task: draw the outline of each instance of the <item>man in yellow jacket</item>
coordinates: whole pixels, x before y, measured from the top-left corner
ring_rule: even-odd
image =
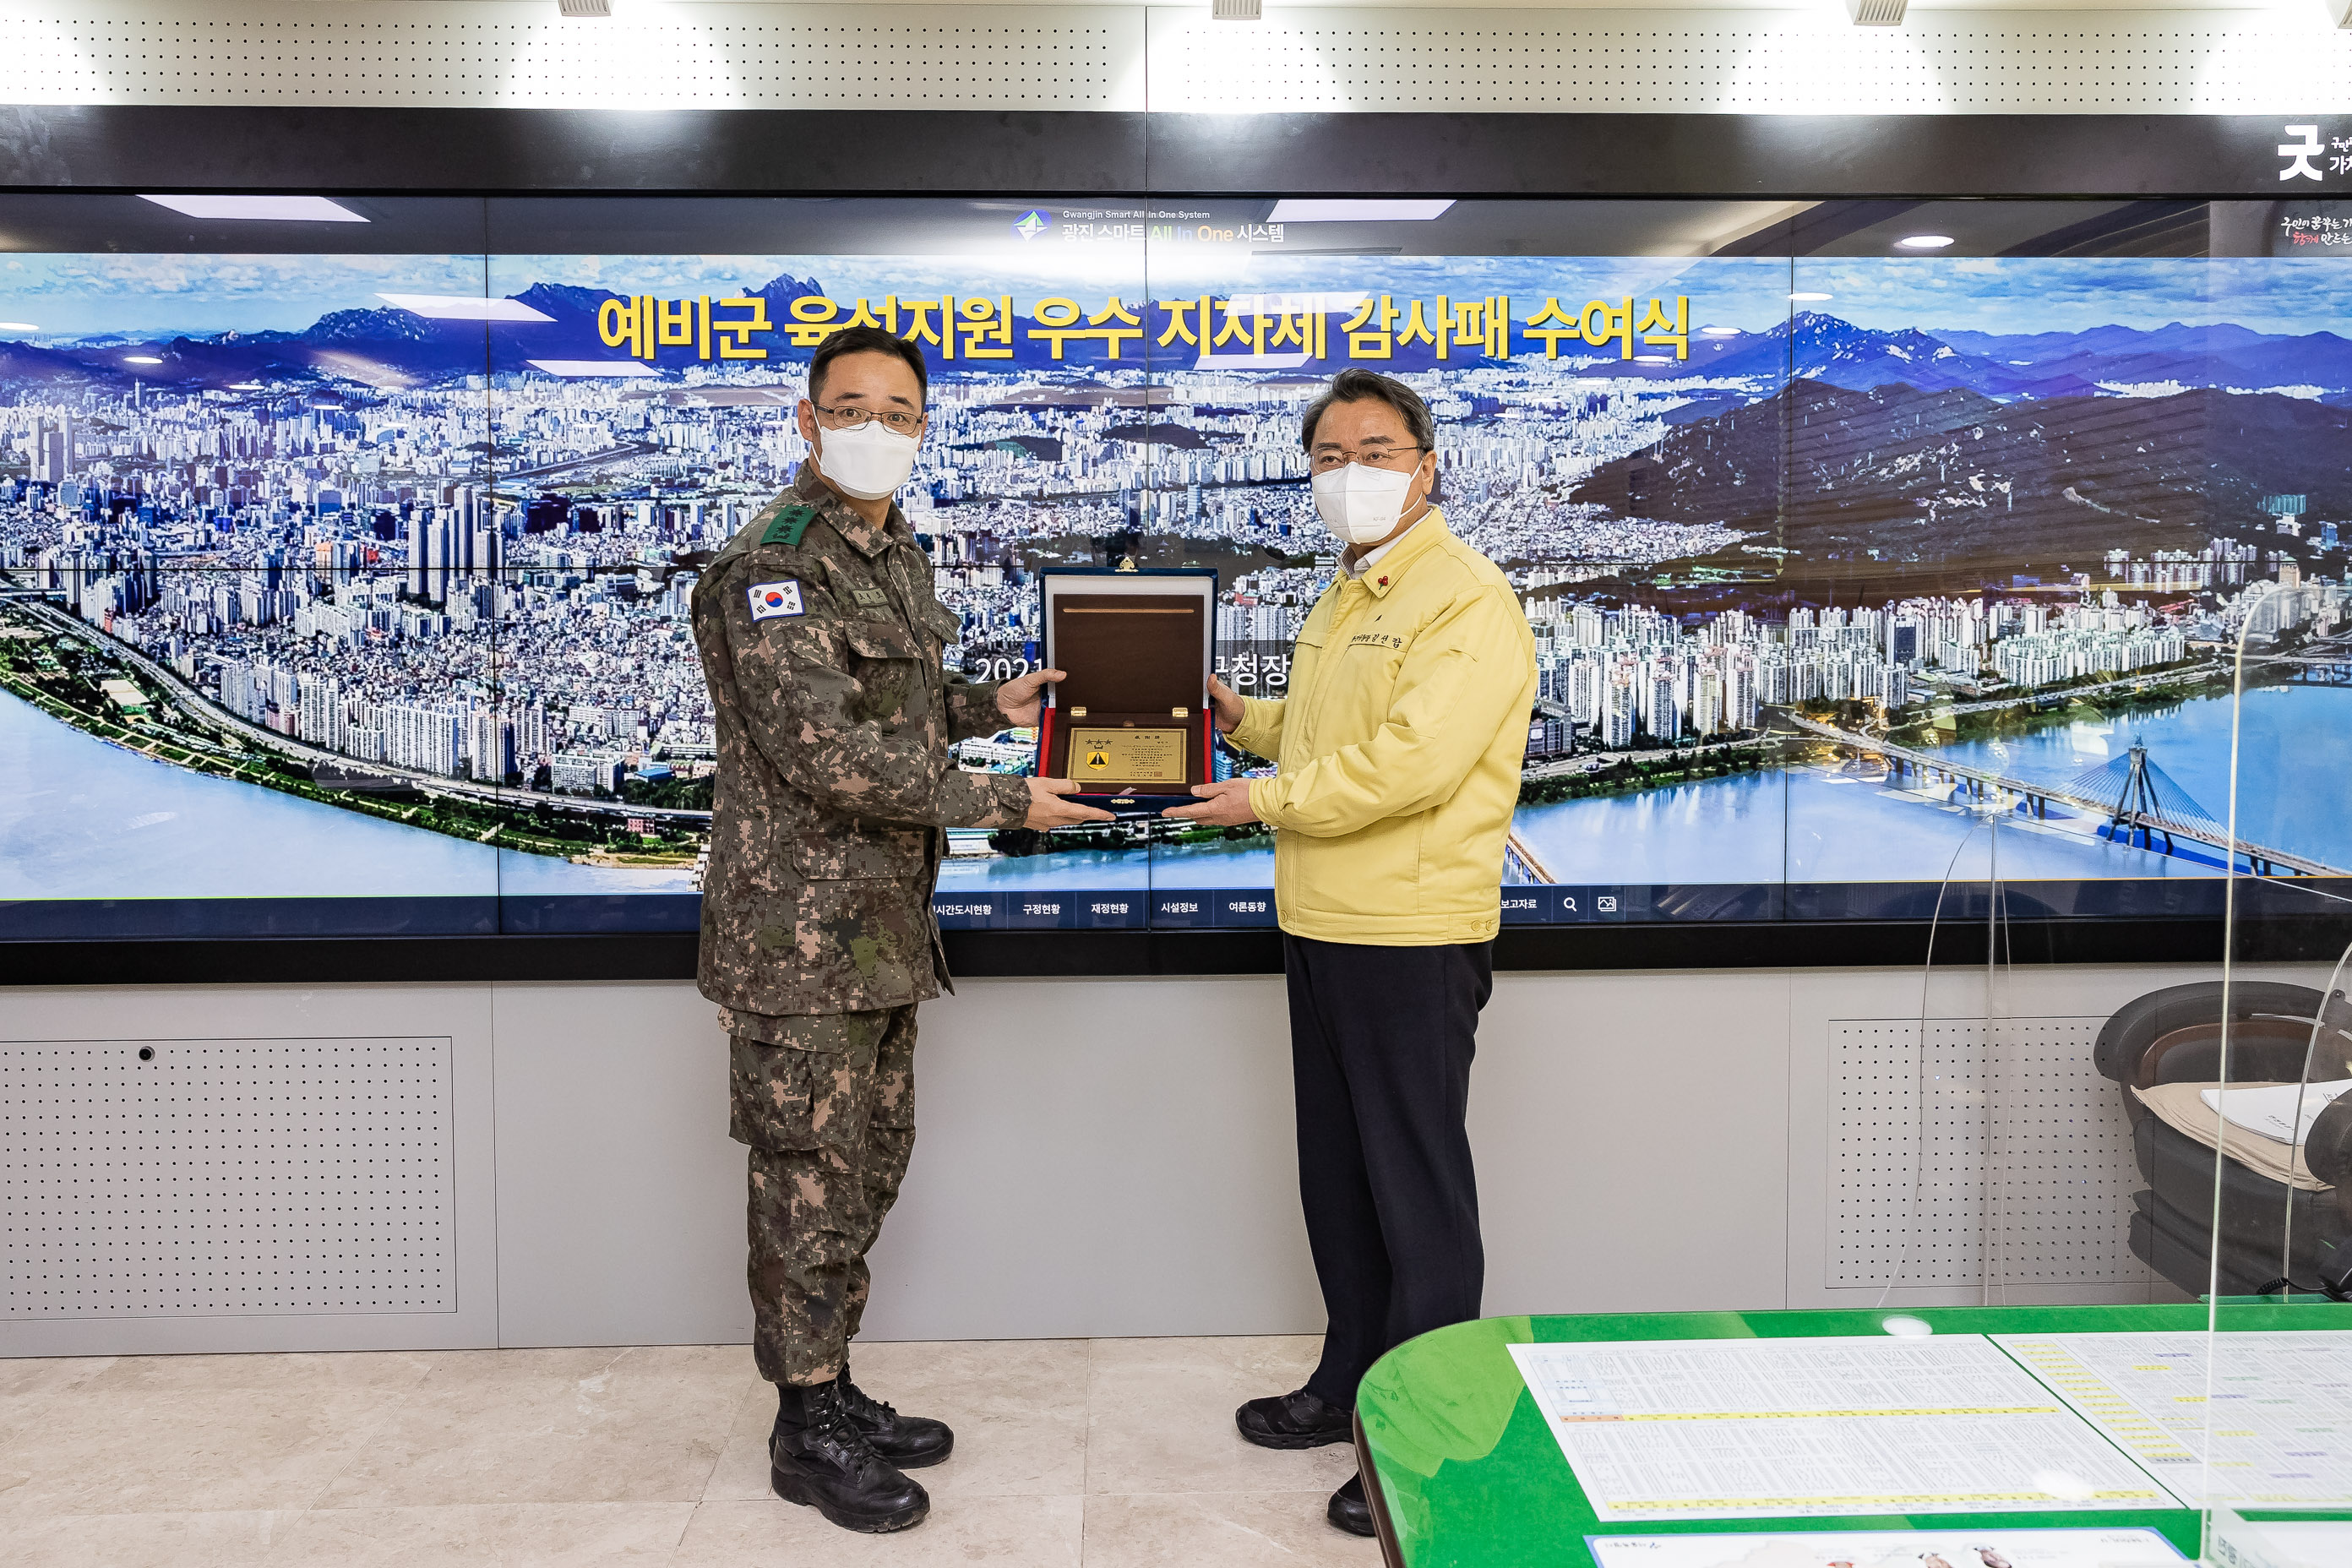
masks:
[[[1199,786],[1202,801],[1168,815],[1217,826],[1262,821],[1276,829],[1276,890],[1288,984],[1302,1205],[1329,1321],[1319,1366],[1302,1390],[1246,1403],[1235,1415],[1243,1436],[1265,1447],[1296,1448],[1349,1441],[1357,1384],[1379,1355],[1413,1335],[1479,1315],[1484,1267],[1465,1112],[1477,1016],[1489,994],[1505,844],[1517,794],[1537,680],[1532,634],[1501,571],[1450,532],[1432,500],[1437,471],[1434,423],[1421,397],[1399,381],[1351,367],[1305,413],[1303,431],[1318,514],[1348,548],[1297,638],[1286,700],[1242,699],[1213,681],[1218,724],[1238,745],[1277,761],[1276,776]],[[1332,1497],[1331,1522],[1360,1535],[1374,1532],[1359,1476]]]

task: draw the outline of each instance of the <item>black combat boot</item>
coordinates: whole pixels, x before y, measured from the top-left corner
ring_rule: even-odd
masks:
[[[855,1385],[845,1363],[837,1381],[843,1406],[876,1453],[903,1470],[936,1465],[950,1458],[955,1441],[950,1426],[935,1419],[901,1415],[887,1404],[875,1400]]]
[[[1236,1410],[1236,1426],[1246,1440],[1260,1447],[1280,1449],[1297,1449],[1353,1441],[1353,1410],[1331,1405],[1303,1388],[1289,1394],[1251,1400]]]
[[[779,1413],[770,1443],[772,1489],[784,1500],[813,1506],[835,1525],[860,1532],[880,1533],[907,1529],[923,1521],[929,1503],[925,1489],[877,1453],[845,1408],[838,1383],[803,1388],[779,1384]]]

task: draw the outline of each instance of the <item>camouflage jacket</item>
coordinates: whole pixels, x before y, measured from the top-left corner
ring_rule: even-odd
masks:
[[[871,528],[804,465],[794,484],[718,552],[692,593],[693,627],[714,707],[718,769],[709,859],[703,892],[698,977],[700,992],[735,1015],[795,1016],[877,1010],[935,996],[947,974],[930,901],[948,826],[1012,826],[1024,820],[1029,795],[1022,778],[959,771],[949,742],[1003,727],[993,686],[972,685],[942,670],[942,650],[959,626],[933,593],[931,563],[894,505],[880,531]]]

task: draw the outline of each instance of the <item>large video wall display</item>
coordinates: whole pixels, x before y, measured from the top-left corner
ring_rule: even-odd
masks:
[[[236,202],[24,195],[0,199],[0,927],[7,939],[690,931],[707,843],[714,735],[688,611],[698,570],[788,484],[807,453],[793,420],[811,353],[833,331],[871,321],[921,343],[931,366],[929,434],[901,503],[963,628],[950,661],[981,680],[1025,672],[1037,658],[1039,573],[1064,566],[1214,569],[1219,673],[1246,695],[1284,696],[1293,637],[1336,566],[1307,480],[1299,416],[1339,369],[1360,365],[1407,381],[1436,415],[1444,524],[1498,563],[1522,596],[1541,669],[1500,898],[1511,922],[1964,918],[1997,877],[2011,916],[2216,913],[2231,850],[2231,660],[2247,648],[2234,834],[2239,868],[2289,879],[2352,876],[2352,800],[2344,556],[2352,533],[2352,343],[2337,332],[2352,254],[2352,206],[2275,205],[2222,225],[2187,203],[1869,204],[608,199],[321,202],[247,216]],[[951,829],[936,902],[949,929],[1270,925],[1272,836],[1133,821],[1052,834]],[[1026,772],[1034,737],[1013,728],[960,744],[963,767]],[[1223,773],[1270,765],[1227,750]]]

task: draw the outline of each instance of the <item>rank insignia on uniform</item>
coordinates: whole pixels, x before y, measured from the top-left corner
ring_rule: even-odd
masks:
[[[761,542],[762,545],[781,543],[796,549],[807,529],[820,514],[817,507],[799,503],[784,509],[776,515],[763,533]]]
[[[801,584],[798,581],[786,580],[751,584],[748,590],[752,621],[757,622],[770,618],[798,616],[804,614]]]

